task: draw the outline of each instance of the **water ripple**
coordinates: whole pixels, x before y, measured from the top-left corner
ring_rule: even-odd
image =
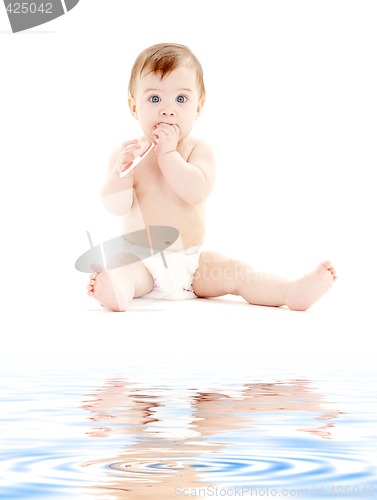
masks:
[[[266,455],[246,455],[206,454],[199,457],[187,456],[170,456],[163,462],[159,456],[152,457],[147,460],[141,460],[130,455],[127,461],[101,463],[102,468],[112,471],[120,479],[126,482],[135,482],[166,479],[173,476],[178,472],[190,469],[194,471],[198,480],[210,484],[257,487],[276,486],[312,486],[316,484],[324,485],[329,483],[333,485],[357,480],[366,482],[375,478],[376,471],[367,460],[353,457],[349,458],[341,453],[313,455],[312,449],[307,452],[308,456],[297,456],[295,452],[303,453],[298,450],[292,450],[289,454],[283,452],[280,456]]]

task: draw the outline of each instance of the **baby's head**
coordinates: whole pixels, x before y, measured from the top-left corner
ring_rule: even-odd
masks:
[[[139,55],[134,64],[132,70],[129,85],[129,95],[135,97],[136,86],[139,78],[146,74],[150,73],[157,74],[161,80],[177,68],[183,66],[190,67],[194,69],[196,73],[196,77],[200,100],[205,101],[205,88],[203,78],[203,72],[201,64],[189,48],[183,45],[177,44],[166,44],[162,43],[150,47],[146,49]]]

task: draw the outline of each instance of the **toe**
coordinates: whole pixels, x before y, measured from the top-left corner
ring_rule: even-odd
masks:
[[[327,260],[325,261],[323,261],[321,265],[325,268],[325,269],[330,270],[330,269],[332,266],[332,265],[331,261]]]
[[[331,265],[328,269],[328,270],[331,274],[334,280],[337,278],[336,273],[336,271],[334,267],[332,266]]]
[[[327,261],[322,262],[321,267],[322,265],[322,268],[329,272],[332,276],[334,280],[338,277],[336,276],[336,272],[335,268],[332,265],[331,261],[327,260]]]

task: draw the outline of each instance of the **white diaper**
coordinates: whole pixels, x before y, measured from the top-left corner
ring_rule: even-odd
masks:
[[[186,250],[175,252],[164,251],[162,256],[159,252],[150,257],[143,259],[143,263],[154,279],[154,289],[143,297],[145,298],[176,300],[183,300],[197,298],[192,288],[193,276],[199,265],[199,260],[200,254],[199,247],[193,247]]]

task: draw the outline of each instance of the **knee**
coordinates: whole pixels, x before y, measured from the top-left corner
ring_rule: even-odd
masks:
[[[219,283],[221,289],[224,294],[241,294],[241,292],[245,286],[251,279],[254,271],[244,262],[240,260],[226,257],[220,254],[207,252],[201,256],[200,267],[196,276],[204,280],[208,280],[212,282]]]

